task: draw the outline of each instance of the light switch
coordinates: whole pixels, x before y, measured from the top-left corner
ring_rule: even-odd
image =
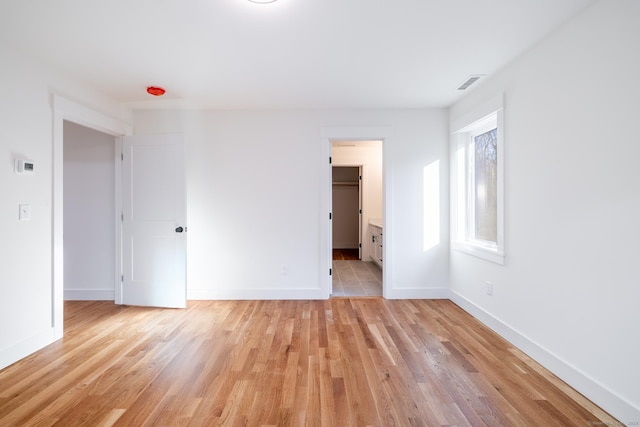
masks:
[[[27,204],[22,204],[20,205],[19,206],[19,220],[30,220],[31,218],[31,206]]]

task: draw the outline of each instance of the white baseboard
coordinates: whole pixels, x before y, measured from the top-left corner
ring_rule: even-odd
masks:
[[[238,289],[223,291],[216,291],[201,289],[187,289],[187,298],[190,300],[317,300],[328,299],[329,295],[318,289],[249,289]],[[438,288],[416,289],[410,288],[408,289],[390,289],[386,290],[384,297],[388,299],[448,299],[450,295],[449,290],[445,288]]]
[[[114,301],[115,297],[115,291],[111,289],[85,290],[79,289],[64,289],[64,300],[91,301],[105,300],[108,301]]]
[[[54,328],[49,328],[33,336],[8,347],[0,349],[0,370],[39,350],[55,341],[55,333]]]
[[[397,288],[389,289],[385,286],[384,291],[384,297],[387,299],[449,299],[450,295],[450,292],[448,288]]]
[[[187,300],[321,300],[330,298],[328,294],[319,289],[237,289],[221,291],[217,290],[201,289],[187,289]]]
[[[630,403],[592,378],[588,375],[529,338],[469,300],[450,289],[450,300],[522,351],[590,400],[615,417],[623,423],[640,422],[640,408],[636,408]]]

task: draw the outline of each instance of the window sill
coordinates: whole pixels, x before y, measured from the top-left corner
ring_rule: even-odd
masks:
[[[500,265],[504,265],[504,260],[505,256],[504,253],[498,251],[498,250],[465,241],[453,241],[452,244],[453,249],[458,250],[458,251],[490,261]]]

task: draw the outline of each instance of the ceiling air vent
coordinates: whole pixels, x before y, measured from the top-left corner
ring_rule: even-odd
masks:
[[[456,89],[459,90],[465,90],[473,84],[478,80],[484,76],[485,75],[479,74],[475,74],[477,75],[471,75]]]

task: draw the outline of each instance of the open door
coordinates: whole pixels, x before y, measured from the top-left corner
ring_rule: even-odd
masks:
[[[363,233],[363,200],[362,202],[363,194],[363,182],[362,177],[363,171],[363,167],[359,165],[358,170],[358,259],[361,260],[363,259],[362,247]]]
[[[123,219],[122,236],[122,304],[132,305],[186,308],[186,198],[183,137],[171,134],[123,137],[122,174]]]

